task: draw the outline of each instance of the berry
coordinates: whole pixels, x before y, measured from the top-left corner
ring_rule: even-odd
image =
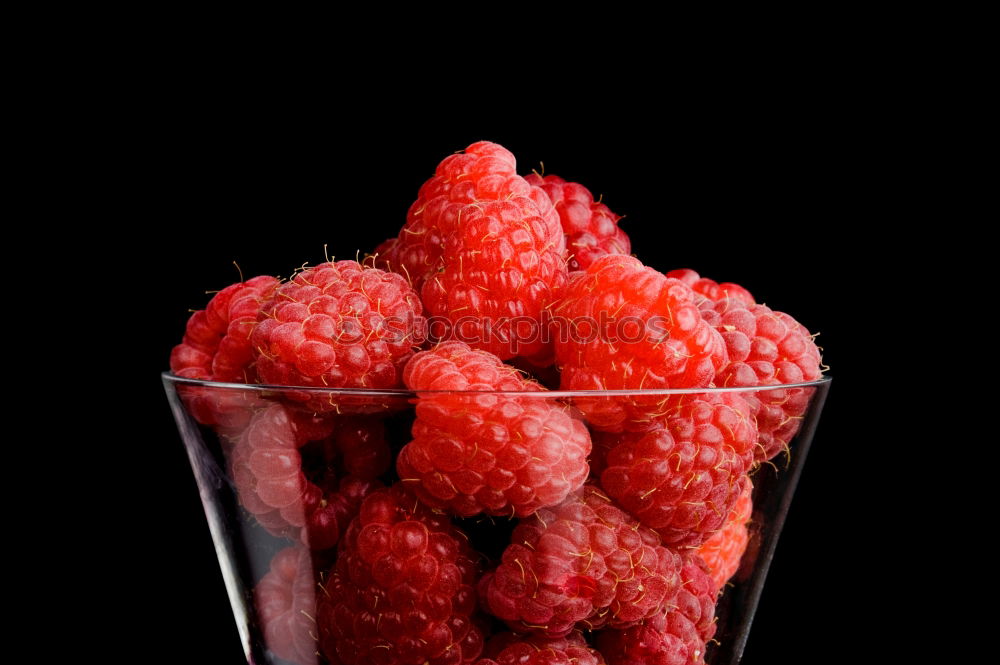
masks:
[[[601,654],[589,646],[580,631],[574,631],[564,637],[554,639],[535,636],[520,636],[513,633],[502,633],[493,637],[487,644],[483,654],[489,657],[477,661],[476,665],[606,665]]]
[[[696,271],[689,269],[677,269],[666,273],[667,277],[679,279],[690,287],[698,294],[712,301],[717,301],[729,298],[737,300],[749,306],[755,304],[755,300],[750,292],[740,285],[728,282],[720,284],[708,278],[702,278]]]
[[[496,570],[484,575],[480,583],[480,596],[489,612],[508,623],[513,630],[552,638],[566,636],[577,626],[589,629],[605,625],[625,627],[652,616],[673,600],[677,590],[680,561],[679,556],[661,545],[657,535],[631,518],[594,487],[589,485],[556,507],[540,509],[532,519],[523,520],[516,528]]]
[[[508,199],[471,204],[460,209],[458,226],[447,237],[437,271],[424,283],[421,293],[427,312],[445,323],[441,338],[454,337],[507,359],[520,355],[538,355],[546,349],[542,333],[543,311],[553,302],[567,275],[566,264],[551,229],[540,216],[534,203],[527,197],[521,196]]]
[[[324,442],[324,460],[329,468],[330,460],[339,453],[344,473],[361,479],[372,480],[382,475],[392,464],[391,453],[388,445],[383,421],[373,418],[345,416],[336,419],[333,436]]]
[[[568,414],[564,407],[539,395],[505,395],[488,392],[478,394],[448,392],[420,394],[410,442],[402,449],[397,460],[398,475],[425,504],[465,517],[483,513],[500,516],[525,517],[541,507],[558,504],[586,481],[591,442],[585,425]],[[504,391],[537,392],[544,390],[538,384],[524,379],[520,373],[485,351],[474,350],[460,342],[447,342],[413,357],[404,371],[405,386],[416,391]]]
[[[420,292],[427,312],[438,319],[441,329],[429,331],[439,339],[456,338],[505,358],[543,353],[545,346],[541,336],[543,312],[566,281],[565,242],[558,215],[545,194],[517,175],[515,157],[501,146],[486,141],[470,145],[463,154],[454,154],[442,161],[433,177],[424,184],[397,239],[384,242],[376,253],[375,263],[407,276]]]
[[[262,304],[278,285],[278,279],[266,276],[259,276],[244,282],[230,285],[215,295],[204,310],[197,311],[190,317],[182,343],[173,349],[170,360],[171,371],[181,377],[223,382],[256,383],[256,375],[253,368],[253,355],[250,340]]]
[[[500,145],[482,140],[469,146],[463,152],[450,155],[438,165],[433,176],[422,185],[417,199],[410,207],[405,224],[398,237],[387,240],[376,249],[375,256],[376,265],[407,276],[416,290],[420,291],[428,275],[435,271],[443,251],[445,236],[440,227],[447,219],[451,227],[457,220],[452,219],[460,208],[477,200],[497,200],[515,192],[524,195],[525,189],[516,173],[516,161],[513,155]]]
[[[729,362],[717,375],[716,384],[721,387],[750,386],[766,386],[818,380],[822,375],[820,352],[808,330],[788,314],[774,311],[764,305],[746,305],[739,300],[726,299],[717,302],[701,301],[700,306],[703,317],[720,332],[726,345]],[[798,431],[815,389],[801,388],[749,391],[741,393],[750,405],[759,429],[759,444],[756,453],[757,461],[769,460],[785,449]]]
[[[595,202],[590,191],[580,184],[568,182],[555,175],[542,176],[531,174],[525,177],[527,183],[541,188],[548,196],[558,214],[566,239],[568,266],[571,271],[586,269],[599,257],[609,254],[630,254],[631,242],[626,233],[617,226],[621,216],[615,214],[603,203]]]
[[[276,404],[257,413],[235,444],[230,458],[233,477],[241,503],[268,531],[277,536],[297,539],[315,550],[325,550],[335,545],[367,494],[381,485],[374,478],[386,470],[391,457],[379,422],[364,424],[357,418],[343,418],[338,421],[315,419]],[[300,450],[309,450],[309,441],[330,437],[319,445],[322,456],[318,474],[306,475]],[[361,475],[339,475],[331,472],[334,452],[339,450],[343,458],[343,466]]]
[[[560,230],[559,217],[547,195],[540,188],[531,186],[516,173],[516,158],[508,150],[496,143],[482,141],[469,145],[463,152],[449,155],[438,165],[433,176],[422,185],[417,198],[408,211],[406,223],[397,238],[387,240],[376,249],[375,262],[386,269],[408,276],[418,292],[430,275],[436,272],[449,233],[453,233],[460,222],[457,214],[468,204],[525,197],[532,201],[536,211],[544,218],[546,227],[555,232]],[[564,249],[561,233],[557,233],[560,249]]]
[[[708,566],[717,589],[721,589],[733,576],[739,568],[741,560],[749,541],[749,532],[747,525],[752,513],[752,484],[748,482],[743,492],[732,509],[723,528],[712,536],[698,549],[698,553]]]
[[[451,525],[447,517],[424,507],[399,485],[376,491],[367,497],[340,544],[337,563],[330,573],[319,600],[317,619],[321,652],[336,665],[387,665],[396,664],[461,665],[474,663],[482,651],[485,633],[474,613],[477,602],[474,586],[477,574],[477,556],[460,532]]]
[[[726,364],[725,347],[718,333],[703,320],[695,304],[695,293],[683,283],[644,266],[635,258],[619,255],[608,255],[598,259],[586,270],[573,273],[564,295],[553,308],[556,358],[562,372],[561,387],[565,390],[631,390],[709,387],[717,370]],[[594,428],[621,431],[625,420],[647,420],[662,410],[662,397],[642,397],[580,400],[579,405]]]
[[[281,285],[263,307],[251,339],[257,355],[257,368],[261,381],[268,384],[330,388],[393,388],[401,385],[401,369],[421,341],[423,324],[419,297],[399,275],[364,266],[354,261],[340,261],[322,264],[299,273],[289,282]],[[330,394],[305,393],[302,397],[314,411],[329,411],[337,409]]]
[[[604,630],[597,635],[596,644],[609,665],[703,665],[707,643],[715,633],[715,616],[716,590],[703,561],[695,554],[686,557],[681,572],[682,584],[672,607],[640,625],[623,630]]]
[[[228,286],[213,297],[205,309],[196,312],[189,318],[182,342],[171,351],[170,370],[178,376],[199,380],[242,383],[256,383],[257,379],[250,339],[262,303],[278,284],[278,279],[261,275],[247,281]],[[192,415],[201,424],[218,427],[220,432],[230,433],[245,427],[256,404],[255,396],[252,392],[206,386],[181,385],[178,392]]]
[[[370,259],[375,267],[392,272],[401,272],[401,266],[398,262],[398,246],[399,242],[398,238],[393,237],[386,240],[379,244],[371,254],[366,256],[366,262]],[[408,274],[403,272],[404,275]]]
[[[314,616],[316,605],[316,587],[313,575],[312,562],[309,550],[301,547],[289,547],[278,552],[271,561],[270,568],[254,589],[257,610],[267,646],[279,658],[303,665],[315,664],[316,645]]]
[[[644,525],[656,531],[667,545],[674,547],[697,547],[721,527],[747,482],[746,473],[752,464],[757,432],[747,404],[736,393],[674,395],[665,401],[667,413],[652,431],[596,436],[597,458],[602,456],[600,484],[607,494]]]

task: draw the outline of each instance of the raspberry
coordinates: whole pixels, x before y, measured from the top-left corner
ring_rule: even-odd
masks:
[[[695,304],[695,294],[683,283],[644,266],[635,258],[619,255],[608,255],[598,259],[586,270],[573,273],[564,295],[553,309],[556,329],[555,351],[562,373],[561,387],[565,390],[630,390],[708,387],[714,379],[716,371],[726,364],[725,347],[718,333],[703,320]],[[579,404],[594,428],[620,431],[626,420],[646,420],[662,411],[662,397],[637,397],[616,399],[581,400]]]
[[[379,244],[371,254],[366,256],[366,262],[370,259],[375,267],[392,272],[400,272],[401,266],[398,262],[398,247],[399,239],[394,237],[386,240]]]
[[[590,436],[582,422],[571,417],[563,407],[544,397],[462,393],[421,394],[416,406],[416,420],[412,429],[413,440],[404,447],[397,458],[397,471],[405,483],[425,504],[465,517],[483,513],[523,518],[541,507],[555,505],[582,486],[588,474],[587,458],[591,451]],[[475,350],[460,342],[447,342],[413,357],[403,375],[408,388],[418,391],[542,391],[541,386],[525,379],[514,369],[487,352]]]
[[[402,367],[420,343],[422,332],[422,308],[418,296],[399,275],[364,266],[354,261],[339,261],[322,264],[299,273],[289,282],[280,286],[262,309],[251,339],[257,355],[257,368],[261,381],[269,384],[333,388],[392,388],[400,385]],[[302,397],[316,412],[336,409],[331,396],[307,394]]]
[[[675,395],[665,402],[669,413],[658,423],[659,430],[596,437],[597,457],[604,455],[600,480],[601,487],[620,505],[645,526],[656,531],[667,545],[674,547],[697,547],[721,527],[748,480],[745,473],[752,465],[757,433],[748,404],[734,393]]]
[[[231,456],[232,475],[242,504],[269,532],[280,537],[297,538],[315,550],[325,550],[335,545],[367,494],[381,485],[374,478],[385,471],[390,461],[390,455],[380,422],[362,424],[357,418],[344,418],[335,423],[308,417],[276,404],[257,413],[241,436],[236,440]],[[301,450],[307,450],[306,444],[312,439],[331,437],[321,444],[323,459],[318,477],[311,478],[304,472]],[[331,465],[336,449],[342,454],[344,467],[357,475],[346,475],[338,479]]]
[[[437,270],[448,234],[454,232],[459,223],[458,212],[466,205],[478,202],[504,200],[516,197],[527,197],[535,204],[535,208],[545,220],[545,225],[556,233],[560,230],[559,217],[544,191],[530,185],[516,173],[516,158],[508,150],[496,143],[481,141],[467,147],[463,152],[449,155],[437,167],[433,176],[423,184],[417,198],[408,211],[406,223],[397,238],[389,239],[377,248],[375,254],[377,264],[385,268],[409,276],[415,289],[420,290],[427,278]]]
[[[433,332],[440,339],[455,337],[506,359],[521,355],[535,355],[546,349],[541,337],[542,313],[566,281],[565,242],[558,215],[545,194],[517,175],[515,157],[501,146],[486,141],[470,145],[463,154],[450,155],[438,166],[435,175],[423,185],[398,238],[381,244],[375,258],[376,264],[408,276],[421,295],[428,313],[439,318],[442,328]]]
[[[278,552],[271,561],[270,570],[256,585],[254,592],[258,614],[268,648],[280,658],[303,665],[313,665],[316,660],[315,622],[311,617],[315,615],[316,601],[315,584],[310,553],[308,549],[297,547],[289,547]]]
[[[388,445],[383,420],[360,417],[341,417],[336,420],[336,427],[332,437],[325,442],[324,460],[328,463],[339,452],[344,473],[363,479],[372,480],[383,474],[391,465],[391,452]]]
[[[477,573],[476,555],[460,532],[451,525],[447,517],[426,509],[399,485],[379,490],[367,497],[340,544],[337,561],[320,595],[317,619],[321,652],[335,665],[387,665],[394,664],[463,665],[475,662],[483,649],[484,631],[474,613],[477,604],[474,586]]]
[[[279,282],[276,278],[265,276],[259,276],[244,282],[230,285],[215,295],[204,310],[197,311],[190,317],[182,343],[172,350],[170,364],[173,373],[181,377],[223,382],[256,383],[256,375],[253,369],[253,355],[250,340],[262,302],[267,299]]]
[[[601,654],[589,646],[580,631],[573,631],[565,637],[553,639],[535,636],[520,636],[513,633],[502,633],[493,637],[486,646],[484,653],[488,657],[477,661],[476,665],[606,665]]]
[[[720,332],[726,344],[729,362],[717,375],[716,384],[723,387],[746,386],[765,386],[818,380],[822,375],[820,352],[808,330],[788,314],[774,311],[763,305],[746,305],[737,300],[726,299],[717,302],[701,301],[700,306],[703,317]],[[750,405],[759,429],[759,445],[755,455],[758,461],[769,460],[785,449],[798,431],[814,390],[810,387],[774,390],[748,391],[742,394]]]
[[[673,600],[677,590],[680,561],[678,555],[662,546],[657,535],[632,519],[593,486],[586,486],[557,507],[540,509],[533,519],[524,520],[517,526],[496,570],[484,575],[480,583],[480,594],[487,611],[507,622],[513,630],[553,638],[568,635],[578,624],[588,629],[605,625],[625,627],[652,616]]]
[[[260,276],[247,281],[228,286],[213,297],[205,309],[195,312],[189,319],[182,342],[171,351],[170,370],[180,377],[221,382],[256,383],[257,379],[250,339],[262,303],[279,283],[274,277]],[[246,426],[255,405],[255,396],[248,392],[204,386],[179,386],[179,393],[192,416],[201,424],[218,427],[228,433]]]
[[[596,644],[609,665],[704,665],[706,645],[715,632],[715,616],[716,590],[703,561],[695,554],[686,557],[681,572],[682,585],[673,606],[664,613],[660,613],[643,624],[623,630],[605,630],[597,635]]]
[[[712,301],[717,301],[729,298],[737,300],[749,306],[754,305],[755,301],[750,292],[740,285],[728,282],[720,284],[708,278],[702,278],[696,271],[689,269],[677,269],[666,273],[667,277],[679,279],[690,287],[698,294]]]
[[[747,525],[752,513],[752,484],[748,482],[743,492],[732,509],[723,528],[712,536],[698,549],[698,553],[708,566],[717,589],[721,589],[733,576],[739,568],[741,559],[749,543],[749,533]]]
[[[453,336],[505,359],[521,355],[536,355],[545,350],[542,335],[542,314],[566,281],[567,267],[551,230],[544,222],[530,198],[521,196],[503,200],[471,204],[459,210],[460,224],[447,238],[437,272],[426,281],[421,292],[427,312],[448,322],[441,336]]]
[[[446,236],[440,227],[447,219],[449,227],[454,225],[457,210],[467,204],[480,200],[500,200],[509,193],[526,193],[516,172],[516,161],[513,155],[500,145],[484,141],[469,145],[463,152],[448,156],[437,167],[434,175],[422,185],[417,199],[410,207],[405,224],[398,237],[387,240],[375,250],[376,265],[407,276],[416,290],[420,291],[427,277],[435,271],[441,257]]]
[[[559,215],[569,255],[568,266],[571,271],[586,269],[599,257],[609,254],[629,254],[631,250],[630,238],[617,226],[621,216],[615,214],[603,203],[595,202],[590,191],[580,184],[568,182],[555,175],[542,176],[531,174],[525,177],[527,183],[541,188],[547,194]]]

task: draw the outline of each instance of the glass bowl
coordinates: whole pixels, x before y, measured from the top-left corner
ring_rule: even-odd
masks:
[[[715,665],[739,663],[771,560],[831,382],[830,377],[808,383],[745,388],[625,391],[449,392],[394,390],[351,390],[217,383],[187,379],[164,372],[162,380],[196,479],[248,663],[318,665],[327,662],[317,645],[316,602],[336,555],[336,541],[352,515],[349,498],[364,490],[354,486],[346,490],[341,478],[352,469],[363,476],[385,469],[377,479],[387,485],[397,482],[395,456],[409,441],[414,420],[476,410],[551,405],[591,429],[618,430],[663,413],[679,400],[720,400],[733,395],[770,405],[796,405],[785,409],[786,419],[777,429],[785,453],[751,471],[754,495],[748,545],[737,570],[719,594],[715,637],[709,644],[705,662]],[[489,562],[498,560],[516,519],[482,516],[460,520],[462,527]],[[294,429],[295,442],[281,449],[283,436]],[[260,481],[262,467],[268,480]]]

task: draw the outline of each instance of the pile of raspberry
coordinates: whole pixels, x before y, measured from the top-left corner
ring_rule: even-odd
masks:
[[[821,355],[809,331],[788,314],[771,310],[739,284],[716,282],[688,269],[661,272],[634,257],[619,215],[582,185],[551,175],[519,175],[513,153],[485,140],[445,158],[418,192],[399,233],[360,261],[337,261],[300,269],[287,280],[262,275],[228,286],[192,317],[169,362],[190,417],[218,437],[227,480],[256,540],[273,543],[271,564],[258,572],[252,595],[265,646],[276,657],[302,665],[619,665],[704,663],[715,634],[716,603],[735,576],[755,531],[753,474],[764,463],[789,450],[813,394],[807,383],[822,377]],[[549,391],[631,391],[624,396],[547,396]],[[697,392],[702,389],[781,386],[770,390]],[[663,395],[663,389],[695,389]]]

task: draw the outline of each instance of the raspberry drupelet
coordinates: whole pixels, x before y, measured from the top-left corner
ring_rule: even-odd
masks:
[[[558,215],[545,194],[516,173],[515,157],[500,145],[481,141],[442,161],[433,177],[424,184],[399,236],[380,245],[375,256],[376,264],[406,275],[420,293],[427,313],[435,318],[440,327],[429,331],[439,339],[457,339],[489,351],[503,359],[542,354],[547,346],[542,336],[543,311],[551,304],[566,281],[565,242]]]
[[[640,625],[623,630],[612,629],[601,631],[596,638],[596,644],[609,665],[704,665],[706,646],[715,632],[716,589],[704,563],[696,554],[686,555],[681,571],[682,584],[673,605]]]
[[[430,350],[416,354],[403,373],[406,386],[415,391],[457,391],[419,394],[411,440],[397,457],[397,470],[404,483],[426,504],[466,518],[480,513],[521,518],[544,506],[555,505],[582,486],[588,474],[587,458],[591,451],[590,435],[582,422],[570,416],[563,406],[541,396],[505,395],[496,391],[544,392],[543,388],[485,351],[475,350],[460,342],[445,342]]]
[[[429,510],[398,484],[391,488],[379,490],[368,496],[339,546],[338,558],[319,595],[317,619],[320,650],[334,665],[466,665],[476,662],[483,648],[484,630],[476,613],[477,555],[445,515]]]
[[[296,539],[315,550],[324,550],[334,546],[359,508],[363,497],[382,485],[375,478],[386,470],[390,462],[390,454],[380,421],[368,422],[353,418],[317,419],[275,403],[256,414],[240,437],[235,441],[230,458],[231,471],[241,504],[259,523],[276,536]],[[320,447],[323,460],[318,470],[304,470],[301,451],[313,446]],[[337,474],[333,459],[336,454],[345,473]]]
[[[574,631],[563,638],[547,638],[535,636],[522,636],[512,633],[502,633],[495,636],[488,642],[484,651],[485,658],[479,660],[475,665],[607,665],[599,652],[588,645],[582,633]]]
[[[565,390],[630,390],[708,387],[727,360],[725,346],[718,332],[704,321],[696,306],[694,291],[678,280],[668,278],[630,256],[608,255],[598,259],[586,270],[573,273],[563,296],[552,308],[557,363],[561,368],[561,388]],[[580,405],[592,427],[603,430],[622,431],[627,420],[640,421],[649,420],[663,413],[663,397],[632,397],[627,398],[580,400]]]
[[[740,300],[724,299],[716,302],[701,300],[699,305],[703,318],[720,333],[726,346],[729,363],[718,372],[715,382],[718,387],[765,386],[813,381],[822,377],[822,369],[820,352],[808,330],[788,314],[775,311],[764,305],[747,305]],[[814,390],[808,386],[788,389],[748,391],[741,393],[750,405],[758,426],[759,439],[756,455],[757,462],[769,460],[788,448],[789,443],[798,431]]]
[[[571,271],[586,269],[599,257],[609,254],[630,254],[632,244],[627,234],[617,226],[622,217],[614,213],[603,203],[595,202],[590,191],[581,184],[568,182],[555,175],[540,176],[535,173],[524,177],[529,184],[539,187],[547,194],[559,216],[566,239],[568,266]]]
[[[603,626],[626,627],[653,616],[673,600],[678,590],[680,557],[662,545],[656,533],[645,528],[616,506],[596,488],[588,485],[558,506],[540,510],[517,526],[497,568],[483,576],[479,587],[482,601],[489,612],[504,621],[517,632],[553,638],[567,635],[575,628],[591,629]]]
[[[419,297],[401,276],[362,265],[355,261],[340,261],[321,264],[298,273],[292,280],[278,287],[262,309],[251,339],[257,358],[257,370],[262,383],[329,388],[392,388],[401,386],[402,367],[422,341],[423,331],[422,307]],[[308,405],[316,411],[333,411],[336,405],[324,403],[322,396],[312,396]]]

